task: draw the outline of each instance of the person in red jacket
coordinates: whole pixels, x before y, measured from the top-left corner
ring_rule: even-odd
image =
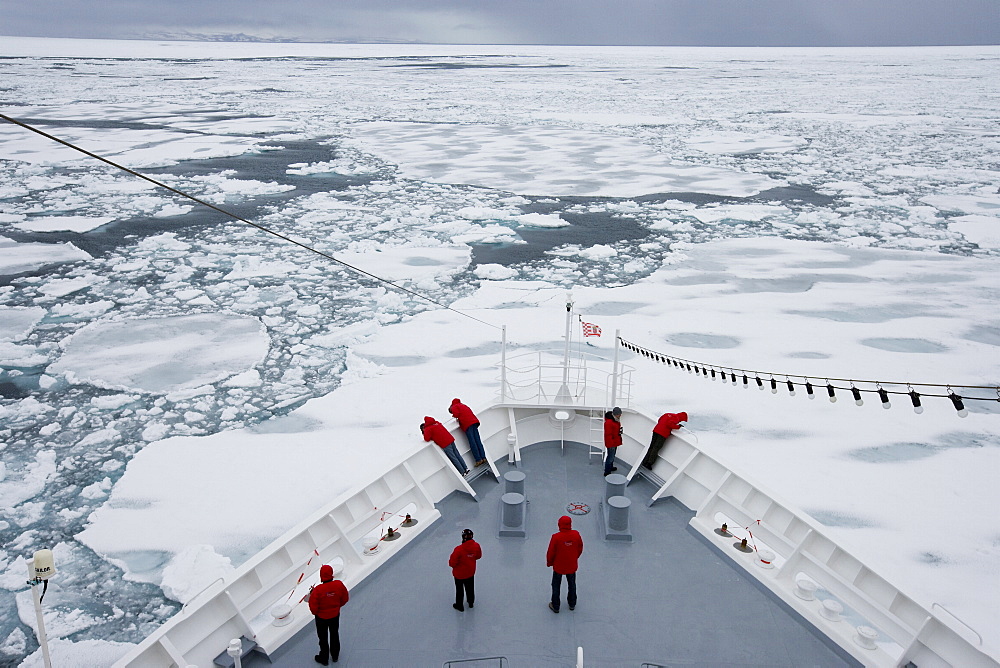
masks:
[[[622,435],[623,431],[620,421],[622,411],[618,406],[612,410],[605,413],[604,430],[604,442],[607,454],[605,460],[604,475],[606,476],[618,469],[614,465],[617,447],[621,446],[623,441]]]
[[[681,422],[685,422],[689,419],[686,412],[679,413],[666,413],[661,415],[653,430],[651,442],[646,455],[642,463],[647,469],[652,469],[658,454],[666,439],[673,430],[677,429],[681,426]]]
[[[476,561],[482,557],[482,551],[480,545],[473,539],[474,535],[472,529],[463,529],[462,534],[462,543],[454,549],[449,559],[449,565],[452,569],[452,573],[455,581],[456,595],[456,601],[452,606],[459,611],[464,611],[463,600],[463,593],[470,609],[474,607],[475,596],[474,579],[476,568]]]
[[[458,451],[455,440],[446,427],[431,416],[425,416],[424,421],[420,426],[421,431],[425,441],[434,441],[438,446],[442,448],[449,459],[463,476],[468,474],[469,470],[462,456]]]
[[[332,567],[324,564],[320,570],[321,583],[310,590],[308,601],[310,611],[314,614],[319,643],[319,654],[314,657],[315,661],[323,665],[328,665],[328,657],[336,664],[339,659],[340,648],[339,633],[340,609],[349,601],[349,592],[340,580],[334,580]]]
[[[458,420],[460,428],[464,431],[470,444],[471,452],[475,460],[474,467],[479,467],[487,462],[485,450],[478,430],[480,423],[477,417],[469,407],[461,402],[459,398],[455,398],[449,408],[449,412]]]
[[[568,588],[567,597],[568,606],[571,611],[575,609],[577,601],[576,582],[576,574],[578,567],[578,560],[583,551],[583,540],[578,531],[572,529],[572,521],[570,517],[564,515],[558,519],[559,531],[551,536],[546,556],[547,566],[552,567],[553,571],[551,586],[553,591],[548,608],[558,614],[560,606],[560,593],[562,577],[566,576]]]

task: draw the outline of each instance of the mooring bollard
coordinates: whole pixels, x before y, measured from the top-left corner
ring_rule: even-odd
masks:
[[[605,477],[606,486],[605,493],[605,501],[609,501],[612,496],[625,496],[625,488],[628,482],[627,477],[621,474],[613,473]]]
[[[608,499],[608,506],[609,510],[608,517],[608,523],[610,528],[616,531],[627,532],[629,527],[629,510],[631,503],[630,499],[621,495],[613,496]]]
[[[512,492],[502,495],[501,500],[503,504],[503,523],[505,527],[512,528],[522,527],[523,521],[524,504],[525,498],[523,494]]]
[[[520,471],[509,471],[504,474],[505,488],[505,493],[515,493],[523,495],[525,494],[525,481],[526,475]]]

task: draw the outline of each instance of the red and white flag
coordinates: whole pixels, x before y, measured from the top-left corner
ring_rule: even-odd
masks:
[[[584,337],[594,336],[601,337],[601,329],[598,325],[591,323],[581,321],[583,332]]]

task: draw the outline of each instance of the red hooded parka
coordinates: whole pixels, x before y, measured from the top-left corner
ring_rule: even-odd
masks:
[[[678,413],[666,413],[661,416],[652,432],[658,434],[666,438],[670,436],[671,431],[680,427],[680,423],[688,421],[688,416],[686,412]]]
[[[480,546],[474,539],[470,539],[463,542],[454,549],[449,560],[449,565],[452,569],[454,578],[459,580],[466,579],[474,576],[476,571],[476,561],[482,557],[482,551]]]
[[[454,398],[449,408],[449,412],[458,420],[460,428],[464,431],[471,426],[480,424],[478,419],[471,409],[457,398]]]
[[[612,412],[608,411],[605,415],[604,428],[604,442],[606,448],[613,448],[622,445],[622,427],[620,423],[614,419]]]
[[[558,521],[559,531],[551,535],[546,557],[547,566],[552,567],[556,573],[564,575],[575,573],[578,567],[578,560],[583,551],[583,540],[578,531],[572,529],[572,521],[570,517],[563,515]]]
[[[425,416],[423,432],[424,440],[428,442],[432,440],[443,449],[455,441],[454,437],[450,433],[445,426],[430,416]]]
[[[348,602],[349,598],[348,590],[340,580],[333,580],[333,568],[328,565],[323,565],[320,570],[321,584],[316,586],[311,590],[308,601],[310,610],[315,616],[324,619],[330,619],[339,616],[340,608]]]

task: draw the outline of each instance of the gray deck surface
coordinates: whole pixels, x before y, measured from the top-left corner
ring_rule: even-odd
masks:
[[[671,499],[645,506],[656,488],[638,476],[627,489],[633,543],[604,541],[600,529],[599,507],[605,491],[601,464],[580,445],[567,445],[564,455],[558,443],[537,445],[523,451],[527,538],[497,537],[503,483],[486,474],[473,483],[480,501],[458,492],[438,504],[443,517],[352,592],[341,618],[342,651],[338,665],[384,667],[439,667],[448,661],[505,655],[510,668],[574,666],[577,646],[583,646],[585,667],[657,665],[695,667],[756,666],[797,668],[860,665],[818,638],[816,631],[686,527],[693,513]],[[544,565],[549,538],[570,501],[590,504],[591,513],[572,517],[586,544],[577,578],[579,600],[575,612],[567,609],[563,582],[563,606],[557,615],[548,610],[551,570]],[[484,554],[476,573],[476,607],[463,612],[454,611],[454,583],[447,560],[465,527],[472,528]],[[273,666],[316,667],[313,657],[319,648],[312,622],[273,656]],[[456,668],[498,666],[495,661],[459,663]],[[262,656],[243,663],[248,668],[270,665]],[[501,474],[511,469],[504,460],[499,466]]]

